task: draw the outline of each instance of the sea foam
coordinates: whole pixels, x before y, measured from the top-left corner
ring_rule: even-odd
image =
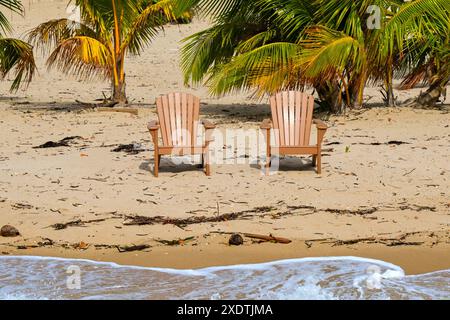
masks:
[[[56,258],[0,256],[0,299],[268,299],[273,300],[284,299],[450,299],[450,269],[419,275],[407,276],[400,267],[383,261],[356,257],[330,257],[293,259],[276,261],[265,263],[227,266],[188,270],[126,266],[96,261]],[[70,280],[78,276],[78,287],[74,288],[70,286]],[[78,274],[70,270],[79,270]]]

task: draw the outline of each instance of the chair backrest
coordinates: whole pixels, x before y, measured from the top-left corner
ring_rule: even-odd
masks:
[[[313,96],[297,91],[282,91],[270,97],[270,101],[272,116],[272,122],[275,135],[275,141],[278,146],[305,146],[309,145],[314,104],[314,100]]]
[[[157,110],[162,136],[164,146],[194,146],[196,141],[199,116],[200,99],[193,95],[185,93],[178,93],[178,92],[159,96],[156,100]]]

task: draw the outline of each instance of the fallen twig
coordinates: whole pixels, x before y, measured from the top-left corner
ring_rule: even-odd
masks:
[[[134,251],[138,251],[147,249],[152,247],[150,245],[142,244],[144,245],[140,245],[124,246],[116,246],[116,247],[120,253]]]
[[[87,223],[101,222],[106,220],[106,218],[101,218],[103,219],[98,219],[88,220],[84,221],[80,219],[72,221],[65,223],[57,223],[50,226],[51,227],[52,227],[56,230],[61,230],[65,229],[70,226],[82,226]]]

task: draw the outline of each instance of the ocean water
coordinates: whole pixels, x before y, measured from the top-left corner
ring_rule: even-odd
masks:
[[[56,258],[0,256],[0,299],[268,299],[272,300],[283,299],[450,299],[450,269],[419,275],[406,275],[400,267],[383,261],[352,257],[340,257],[310,258],[283,260],[268,263],[215,267],[192,270],[182,270],[125,266],[110,263]]]

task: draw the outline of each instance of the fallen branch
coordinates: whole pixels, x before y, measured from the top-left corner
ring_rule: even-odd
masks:
[[[103,219],[95,219],[91,220],[83,221],[80,219],[72,221],[65,223],[57,223],[50,226],[51,227],[52,227],[56,230],[61,230],[65,229],[70,226],[82,226],[88,223],[101,222],[106,220],[106,218],[101,218]]]
[[[144,245],[140,245],[124,246],[116,246],[116,247],[120,253],[134,251],[138,251],[147,249],[152,247],[150,245],[142,244]]]
[[[188,241],[194,240],[196,238],[193,236],[188,237],[183,239],[169,240],[162,240],[156,239],[154,240],[162,244],[170,246],[181,245]]]
[[[118,102],[110,101],[105,101],[101,103],[91,103],[83,102],[78,100],[74,100],[78,103],[84,108],[93,108],[91,109],[98,108],[111,108],[118,104]]]
[[[276,237],[271,234],[269,236],[265,235],[256,234],[250,233],[232,232],[220,231],[211,231],[210,233],[233,235],[234,234],[241,234],[246,237],[270,242],[274,242],[278,243],[287,244],[293,242],[289,239],[280,237]]]
[[[262,240],[272,242],[287,244],[293,242],[289,239],[280,237],[275,237],[270,234],[269,236],[261,235],[257,234],[243,233],[244,236],[250,238]]]

